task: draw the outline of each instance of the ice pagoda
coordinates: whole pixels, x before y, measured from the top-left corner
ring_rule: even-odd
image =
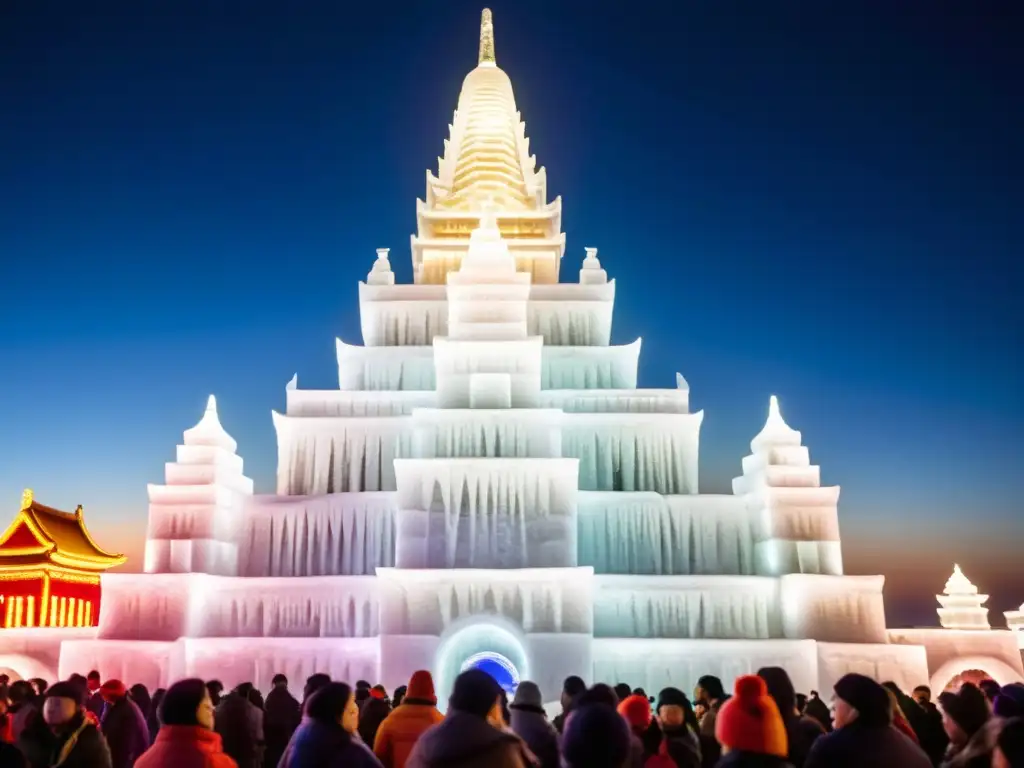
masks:
[[[222,426],[212,397],[200,423],[187,431],[162,485],[151,485],[145,574],[106,574],[103,611],[96,636],[61,641],[60,674],[97,668],[106,676],[158,686],[185,675],[266,686],[275,672],[299,681],[313,672],[400,685],[418,668],[433,669],[442,700],[453,678],[468,665],[491,661],[515,679],[532,679],[554,699],[566,675],[657,689],[670,683],[686,689],[708,672],[729,680],[768,664],[788,668],[799,691],[822,690],[851,669],[911,686],[929,681],[925,646],[891,641],[884,620],[881,576],[844,576],[837,513],[839,488],[824,486],[799,432],[789,427],[772,397],[764,427],[754,436],[731,495],[700,494],[697,451],[703,412],[691,412],[689,384],[678,374],[675,389],[637,389],[639,342],[610,343],[615,288],[593,248],[586,248],[576,282],[558,282],[565,249],[560,200],[547,201],[546,175],[531,153],[509,77],[496,63],[491,13],[483,11],[478,65],[466,76],[436,175],[428,172],[411,244],[414,284],[396,285],[388,249],[381,249],[359,292],[362,346],[337,341],[338,390],[314,391],[287,384],[285,412],[272,414],[278,440],[277,495],[254,496],[235,442]]]

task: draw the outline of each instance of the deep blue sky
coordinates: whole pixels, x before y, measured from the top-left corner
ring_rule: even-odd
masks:
[[[1020,96],[1022,17],[1019,3],[687,2],[623,6],[614,15],[589,2],[493,2],[498,63],[510,74],[538,162],[548,168],[550,193],[562,195],[568,244],[562,278],[574,279],[586,245],[594,245],[617,284],[616,343],[643,337],[641,384],[672,387],[675,370],[688,377],[693,407],[705,409],[701,480],[706,491],[725,491],[775,392],[830,483],[844,486],[840,507],[848,571],[885,573],[893,623],[933,623],[934,597],[957,559],[1001,612],[1024,601],[1020,476],[1022,323],[1019,315],[1024,116]],[[270,408],[283,409],[285,383],[297,370],[301,387],[336,387],[333,337],[359,342],[356,290],[380,246],[390,246],[399,281],[410,280],[408,239],[427,167],[435,168],[463,76],[475,65],[480,3],[207,2],[73,2],[9,0],[0,7],[0,398],[0,497],[12,515],[24,485],[57,507],[84,503],[98,538],[136,553],[146,519],[145,483],[162,481],[162,467],[213,391],[259,490],[272,491],[276,454]]]

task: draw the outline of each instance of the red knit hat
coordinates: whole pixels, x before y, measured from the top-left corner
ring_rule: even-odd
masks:
[[[120,680],[112,679],[105,682],[100,688],[101,697],[108,702],[113,702],[127,696],[128,691],[125,685]]]
[[[374,686],[370,689],[370,697],[373,698],[382,700],[387,699],[387,694],[386,690],[383,685],[378,684]]]
[[[642,731],[648,728],[652,718],[650,701],[644,696],[634,694],[624,699],[618,706],[618,713],[623,716],[632,729]]]
[[[721,706],[716,718],[715,735],[719,743],[733,751],[742,751],[785,758],[788,753],[788,742],[784,723],[775,702],[768,694],[764,680],[757,676],[744,676],[736,679],[734,696]]]
[[[405,698],[429,701],[435,704],[437,700],[431,673],[425,670],[417,670],[411,677],[406,691]]]

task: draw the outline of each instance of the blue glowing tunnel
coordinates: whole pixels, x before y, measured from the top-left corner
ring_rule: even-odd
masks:
[[[462,671],[474,668],[484,671],[496,680],[509,697],[513,697],[520,681],[519,673],[514,665],[507,657],[495,652],[482,652],[472,656],[465,661],[462,666]]]

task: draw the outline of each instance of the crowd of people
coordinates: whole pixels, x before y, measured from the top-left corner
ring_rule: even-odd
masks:
[[[439,711],[431,673],[419,670],[390,696],[384,687],[359,680],[354,687],[319,673],[307,679],[300,701],[289,690],[287,678],[277,674],[265,698],[248,682],[226,693],[219,681],[182,680],[151,695],[145,686],[101,679],[98,671],[48,685],[42,679],[12,682],[0,674],[0,768],[855,768],[1024,768],[1024,683],[1001,686],[990,680],[941,693],[935,703],[927,686],[907,694],[894,683],[879,683],[860,674],[848,674],[836,682],[828,705],[817,693],[798,694],[785,670],[772,666],[736,680],[731,694],[716,676],[701,677],[692,699],[679,689],[666,687],[656,697],[626,684],[589,686],[576,675],[564,680],[559,713],[549,721],[542,691],[534,682],[521,681],[510,700],[499,684],[483,670],[469,669],[456,678],[445,715]]]

